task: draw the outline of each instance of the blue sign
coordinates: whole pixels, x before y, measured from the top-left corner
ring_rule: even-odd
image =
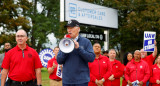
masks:
[[[52,59],[55,55],[56,54],[54,54],[52,49],[43,49],[39,54],[40,59],[42,64],[42,66],[47,68],[48,60]]]
[[[70,9],[69,13],[70,11],[69,16],[72,18],[76,18],[77,16],[77,5],[73,3],[70,3],[69,6],[69,11]]]
[[[144,51],[151,52],[153,52],[155,47],[154,42],[154,41],[156,37],[156,32],[152,32],[146,31],[144,33],[144,46],[143,47]]]
[[[106,15],[104,11],[102,11],[95,9],[90,9],[82,7],[81,6],[77,7],[77,4],[73,3],[69,3],[69,17],[71,18],[75,18],[80,17],[78,18],[82,17],[80,18],[86,18],[94,20],[102,20],[104,15],[105,18]]]

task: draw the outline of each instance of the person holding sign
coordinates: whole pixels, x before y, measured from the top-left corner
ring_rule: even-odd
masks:
[[[151,75],[150,80],[150,82],[151,86],[160,86],[160,55],[159,55],[155,62],[155,63],[152,67]]]
[[[144,51],[144,49],[141,49],[141,59],[148,63],[150,71],[152,70],[152,66],[155,59],[157,55],[157,43],[155,39],[154,42],[155,47],[153,53],[147,56],[147,51]],[[147,81],[147,86],[149,86],[149,81]]]
[[[95,58],[95,56],[91,42],[86,38],[82,37],[79,35],[80,29],[80,25],[78,21],[76,20],[70,20],[66,26],[67,27],[67,31],[71,38],[72,40],[73,38],[74,44],[75,46],[73,51],[69,53],[65,53],[60,50],[57,56],[57,61],[59,64],[63,64],[62,78],[63,86],[88,86],[88,82],[90,81],[90,77],[89,72],[88,62],[93,62]]]
[[[109,60],[106,56],[101,55],[101,47],[99,43],[95,43],[93,46],[94,54],[95,52],[96,57],[94,61],[94,62],[89,63],[90,75],[90,81],[88,86],[111,86],[111,85],[108,79],[111,74],[111,66]]]
[[[50,81],[50,86],[62,86],[62,79],[56,75],[57,71],[57,68],[58,64],[56,60],[57,59],[57,55],[59,51],[59,48],[57,47],[55,47],[53,51],[55,55],[54,58],[50,59],[48,62],[47,68],[48,70]]]
[[[144,51],[144,49],[141,49],[140,53],[141,51],[141,56],[142,60],[146,61],[148,63],[150,70],[152,66],[156,56],[157,56],[157,44],[156,40],[154,40],[154,44],[155,46],[154,50],[152,54],[147,56],[147,51]]]
[[[129,86],[133,86],[134,83],[134,85],[137,84],[140,86],[146,86],[146,82],[149,80],[150,74],[149,66],[148,65],[145,61],[141,60],[141,54],[139,50],[136,50],[134,53],[134,58],[127,64],[125,74],[125,78],[128,83]]]

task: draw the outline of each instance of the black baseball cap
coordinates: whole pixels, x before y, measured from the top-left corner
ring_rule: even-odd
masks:
[[[76,27],[74,26],[79,27],[80,27],[80,25],[78,21],[73,19],[71,20],[69,20],[67,24],[66,23],[65,27]]]

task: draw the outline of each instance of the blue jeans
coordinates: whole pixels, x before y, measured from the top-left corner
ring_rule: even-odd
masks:
[[[149,86],[149,81],[147,81],[146,86]]]
[[[88,81],[87,83],[77,84],[64,84],[63,82],[63,86],[88,86]]]

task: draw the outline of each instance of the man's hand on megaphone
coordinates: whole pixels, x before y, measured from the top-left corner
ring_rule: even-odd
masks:
[[[78,49],[79,47],[79,43],[77,41],[73,40],[75,44],[75,48]]]

